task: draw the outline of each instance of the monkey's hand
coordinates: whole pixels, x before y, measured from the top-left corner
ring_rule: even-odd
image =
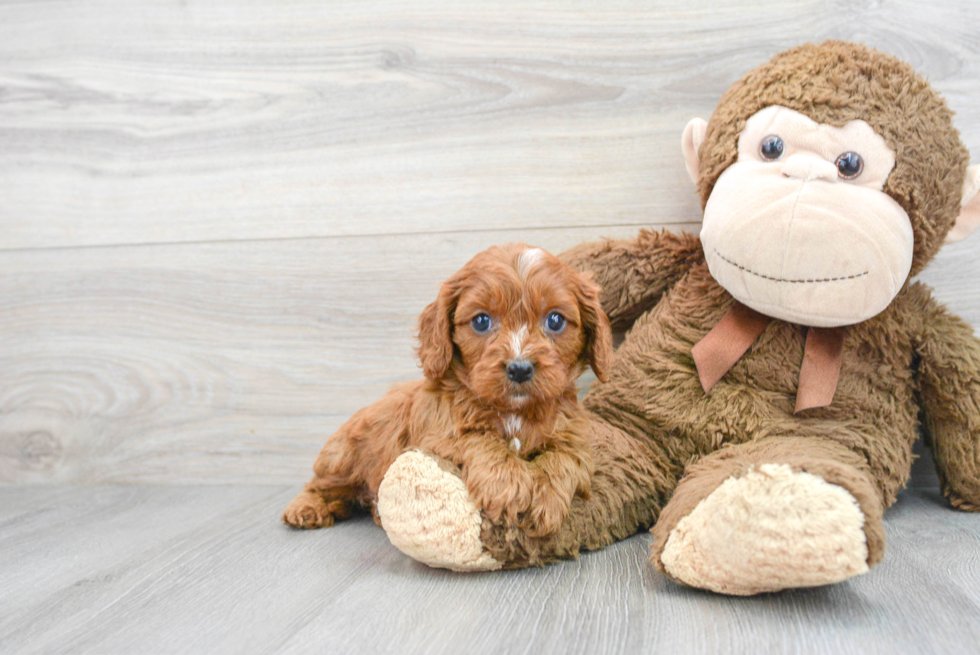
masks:
[[[953,507],[966,511],[980,511],[980,342],[973,335],[973,328],[929,298],[922,314],[922,333],[916,348],[919,358],[918,374],[925,427],[930,436],[943,491]]]

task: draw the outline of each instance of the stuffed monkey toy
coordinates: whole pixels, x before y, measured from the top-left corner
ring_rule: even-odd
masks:
[[[864,572],[881,560],[886,546],[882,515],[909,478],[913,445],[921,430],[935,454],[944,495],[959,510],[980,510],[980,346],[971,327],[934,300],[926,286],[909,280],[923,269],[945,242],[965,237],[980,223],[980,177],[951,122],[951,111],[933,89],[904,62],[862,45],[834,41],[790,49],[745,75],[724,94],[710,121],[692,120],[681,139],[687,170],[698,187],[705,215],[700,237],[642,230],[636,239],[585,244],[563,254],[564,261],[591,273],[603,289],[603,306],[615,327],[629,330],[604,383],[595,383],[585,398],[596,470],[590,499],[577,498],[558,535],[533,539],[516,525],[488,521],[468,498],[449,467],[422,452],[407,452],[389,469],[379,494],[378,510],[391,541],[412,557],[431,565],[464,570],[524,567],[575,556],[583,549],[599,549],[654,524],[651,561],[667,577],[691,586],[738,595],[834,583]]]

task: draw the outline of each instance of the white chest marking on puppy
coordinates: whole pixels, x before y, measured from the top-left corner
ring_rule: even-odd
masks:
[[[544,253],[540,248],[530,248],[521,253],[518,259],[518,272],[521,280],[525,280],[530,271],[540,260]]]
[[[522,325],[519,330],[511,334],[511,344],[512,357],[516,359],[522,357],[526,338],[528,335],[528,329],[526,325]]]
[[[508,414],[503,417],[503,425],[505,434],[512,438],[509,444],[510,448],[516,452],[519,452],[521,448],[521,441],[517,436],[523,428],[523,422],[521,418],[514,414]]]

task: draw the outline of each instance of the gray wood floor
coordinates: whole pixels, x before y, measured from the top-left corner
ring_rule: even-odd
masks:
[[[630,236],[642,225],[696,231],[701,215],[679,154],[680,134],[689,117],[708,117],[721,93],[742,73],[788,46],[832,37],[863,41],[907,59],[946,96],[975,163],[980,162],[980,16],[977,1],[749,0],[741,2],[595,0],[461,3],[442,0],[0,1],[0,653],[447,652],[980,652],[980,516],[953,512],[939,499],[928,460],[917,465],[913,486],[886,515],[890,546],[884,563],[866,575],[838,586],[744,599],[718,597],[668,584],[646,563],[647,534],[547,569],[463,576],[423,568],[400,555],[369,520],[355,520],[332,530],[296,534],[277,523],[280,510],[306,478],[321,443],[345,418],[396,382],[420,375],[412,356],[413,322],[442,279],[487,245],[521,239],[556,252],[589,238]],[[980,236],[945,249],[922,277],[954,311],[980,327]]]
[[[525,571],[463,575],[429,569],[402,556],[368,517],[359,517],[328,530],[301,533],[277,524],[277,515],[296,489],[270,486],[71,486],[0,488],[0,589],[0,653],[397,653],[622,653],[631,652],[976,653],[980,642],[980,526],[975,516],[949,510],[935,489],[908,489],[887,515],[889,551],[885,562],[866,575],[835,586],[742,599],[719,596],[678,586],[657,575],[645,560],[649,537],[645,533],[573,562]]]

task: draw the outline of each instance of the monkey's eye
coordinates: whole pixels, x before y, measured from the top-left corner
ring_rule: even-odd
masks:
[[[763,138],[760,147],[760,153],[764,159],[772,161],[779,159],[782,155],[784,151],[784,141],[777,135],[769,135]]]
[[[556,333],[562,332],[566,324],[566,320],[562,315],[557,312],[550,312],[546,319],[546,326],[549,331]]]
[[[859,154],[855,152],[848,151],[842,154],[837,158],[836,163],[840,177],[847,180],[853,179],[859,176],[863,170],[863,160]]]
[[[478,333],[484,333],[488,331],[492,325],[492,321],[489,315],[482,312],[471,320],[471,325],[474,331]]]

